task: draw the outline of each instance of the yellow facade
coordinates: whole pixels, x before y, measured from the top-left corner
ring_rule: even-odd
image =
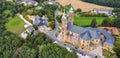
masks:
[[[80,37],[80,35],[76,33],[72,32],[68,30],[67,29],[67,21],[68,21],[72,22],[70,23],[73,24],[74,18],[74,14],[73,13],[69,13],[69,18],[67,19],[62,19],[62,30],[63,40],[64,42],[68,42],[72,43],[72,37],[68,34],[71,34],[77,38],[79,38],[79,40],[77,40],[78,42],[79,43],[74,45],[76,45],[80,48],[78,49],[86,50],[84,51],[89,51],[93,50],[98,47],[99,44],[102,43],[102,46],[107,49],[110,50],[114,49],[112,48],[114,47],[104,44],[103,43],[105,39],[104,38],[104,34],[103,36],[102,34],[100,39],[91,38],[91,40],[85,40],[81,38]],[[90,45],[91,43],[95,44],[91,46]]]

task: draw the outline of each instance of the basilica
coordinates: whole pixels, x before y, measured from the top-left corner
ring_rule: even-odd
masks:
[[[105,49],[112,51],[110,50],[112,50],[114,46],[114,42],[115,40],[112,36],[112,35],[108,33],[109,32],[103,29],[97,28],[87,27],[85,28],[77,26],[73,24],[74,20],[74,11],[73,7],[71,7],[68,14],[66,14],[65,9],[61,19],[62,25],[61,23],[62,29],[62,41],[71,43],[76,46],[80,49],[82,50],[89,51],[94,50],[96,48],[100,45]]]

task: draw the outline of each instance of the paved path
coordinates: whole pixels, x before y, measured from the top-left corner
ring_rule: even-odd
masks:
[[[103,51],[102,46],[102,45],[101,41],[100,41],[97,48],[89,52],[95,54],[102,58],[104,58],[103,53],[102,49]]]
[[[17,15],[27,24],[31,26],[33,25],[28,21],[20,14],[18,13]]]

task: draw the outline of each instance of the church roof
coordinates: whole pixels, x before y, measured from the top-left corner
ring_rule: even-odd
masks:
[[[76,32],[74,33],[80,34],[85,32],[86,30],[84,28],[73,25],[69,22],[68,23],[68,27],[67,27],[69,31]]]
[[[100,34],[95,30],[89,30],[89,31],[91,38],[98,39],[100,39]]]
[[[102,29],[98,28],[94,28],[90,27],[84,28],[78,26],[72,25],[69,21],[68,24],[66,25],[68,25],[67,29],[72,32],[79,34],[82,39],[86,40],[90,40],[91,38],[96,39],[100,39],[101,34],[104,35],[105,39],[105,42],[104,43],[109,45],[114,46],[115,39],[113,38],[111,34],[110,34],[106,31]]]
[[[103,34],[105,38],[105,42],[104,43],[109,45],[114,46],[115,39],[113,38],[111,34],[110,34],[105,30],[98,28],[96,29],[98,30]]]
[[[87,32],[81,34],[80,37],[85,40],[90,40],[91,39],[90,36],[89,32],[85,31]]]

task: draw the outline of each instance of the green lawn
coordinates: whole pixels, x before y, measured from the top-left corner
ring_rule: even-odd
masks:
[[[98,25],[100,25],[105,17],[79,17],[75,16],[74,19],[74,24],[80,26],[89,26],[91,23],[92,19],[96,18],[97,24]]]
[[[117,57],[116,53],[112,53],[106,50],[103,50],[103,55],[107,58],[117,58]]]
[[[24,27],[24,23],[25,25],[24,21],[22,21],[17,15],[13,18],[11,17],[7,18],[10,20],[6,23],[5,27],[6,25],[7,30],[12,32],[16,34],[19,34],[25,30]]]

